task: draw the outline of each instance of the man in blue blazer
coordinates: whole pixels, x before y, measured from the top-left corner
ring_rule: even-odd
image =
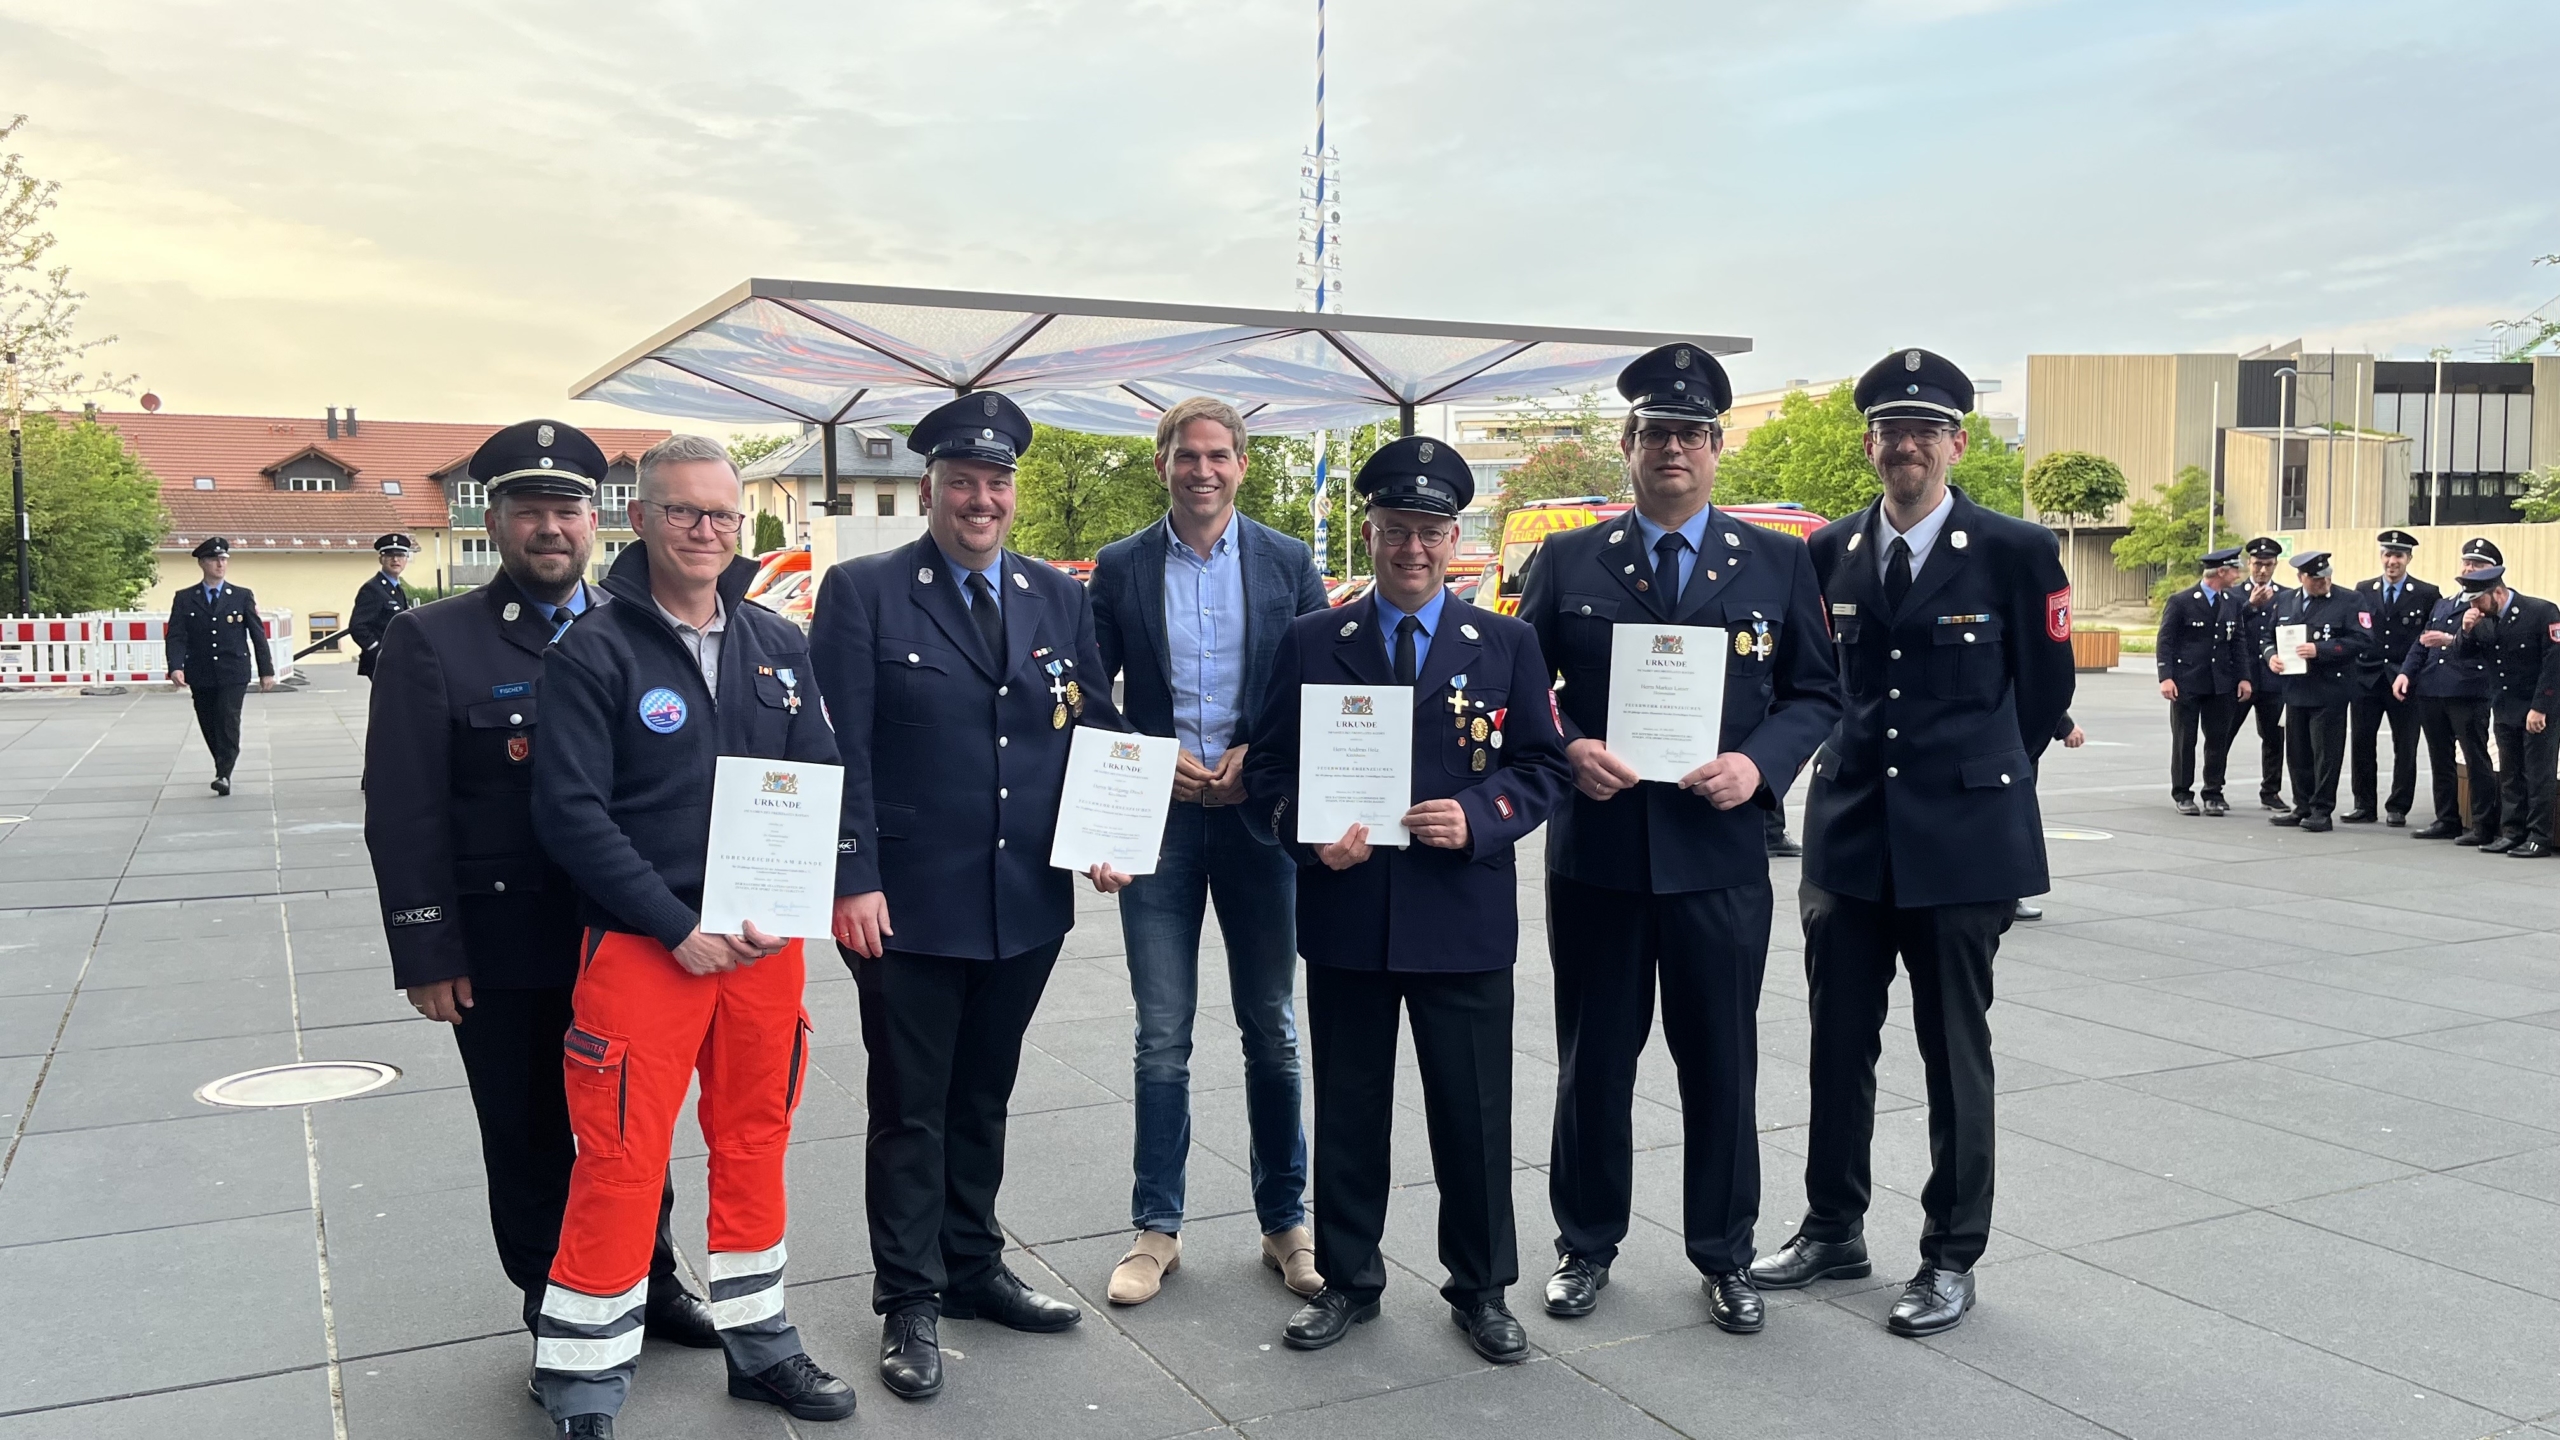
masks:
[[[1245,768],[1247,822],[1285,847],[1299,867],[1298,946],[1306,960],[1315,1099],[1315,1261],[1325,1287],[1289,1320],[1283,1336],[1292,1349],[1322,1349],[1376,1314],[1387,1271],[1378,1248],[1386,1215],[1399,1017],[1408,1017],[1415,1041],[1439,1202],[1439,1253],[1449,1277],[1440,1291],[1478,1354],[1499,1364],[1526,1360],[1529,1346],[1503,1295],[1518,1274],[1511,1188],[1511,1043],[1517,928],[1514,846],[1551,815],[1571,783],[1543,657],[1528,625],[1455,600],[1442,585],[1473,478],[1446,441],[1410,436],[1379,449],[1354,482],[1370,505],[1364,533],[1379,565],[1376,589],[1356,604],[1298,619],[1281,641]],[[1345,715],[1401,701],[1412,706],[1410,805],[1398,821],[1405,835],[1372,837],[1364,824],[1314,844],[1298,840],[1302,691],[1312,685],[1375,688],[1383,694],[1340,696]]]
[[[928,461],[923,491],[929,533],[907,547],[841,562],[826,573],[816,606],[810,646],[844,763],[843,894],[833,928],[857,983],[868,1064],[866,1199],[884,1385],[904,1399],[925,1399],[943,1386],[938,1318],[985,1318],[1029,1333],[1066,1330],[1082,1318],[1075,1305],[1034,1293],[1003,1264],[994,1201],[1002,1177],[1005,1125],[1023,1037],[1073,918],[1072,876],[1048,865],[1072,732],[1078,723],[1125,730],[1108,696],[1084,588],[1052,566],[1005,549],[1014,514],[1013,468],[1033,433],[1020,408],[996,392],[975,392],[929,413],[907,439]],[[1108,891],[1127,879],[1097,867],[1091,878]]]
[[[1136,1009],[1133,1245],[1114,1270],[1107,1297],[1124,1306],[1150,1300],[1179,1261],[1190,1128],[1189,1073],[1203,914],[1214,896],[1226,949],[1228,990],[1243,1049],[1252,1188],[1265,1263],[1302,1295],[1320,1289],[1304,1207],[1306,1162],[1295,1013],[1294,864],[1252,836],[1238,817],[1247,736],[1282,636],[1297,615],[1327,608],[1327,595],[1308,546],[1237,513],[1235,501],[1247,465],[1245,424],[1231,405],[1196,396],[1168,409],[1158,425],[1155,464],[1170,498],[1166,517],[1101,550],[1089,589],[1104,686],[1124,680],[1124,714],[1141,732],[1180,740],[1178,771],[1157,869],[1119,893]]]

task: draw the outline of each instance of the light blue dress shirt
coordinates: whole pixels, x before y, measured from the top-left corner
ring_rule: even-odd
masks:
[[[1427,667],[1427,655],[1449,592],[1444,585],[1414,615],[1421,623],[1415,639],[1417,681]],[[1382,642],[1389,660],[1391,673],[1396,647],[1396,633],[1406,613],[1378,595],[1375,608]]]
[[[996,597],[997,610],[1001,613],[1002,580],[1001,555],[983,569],[973,569],[960,563],[936,541],[936,548],[958,588],[966,609],[974,606],[972,591],[965,581],[970,574],[984,575],[990,592]]]
[[[563,610],[571,617],[582,616],[591,605],[585,584],[582,580],[574,590],[569,600],[560,604],[553,604],[537,601],[531,602],[544,620],[558,624]],[[555,630],[554,639],[558,638],[559,632]]]
[[[208,605],[218,604],[222,593],[228,586],[224,584],[204,584],[200,586],[203,592]]]
[[[1680,555],[1677,593],[1685,594],[1691,576],[1701,555],[1712,510],[1706,506],[1677,529],[1687,543],[1687,549]],[[1637,511],[1635,518],[1648,563],[1654,563],[1657,557],[1656,547],[1667,530]]]
[[[1176,736],[1182,747],[1213,768],[1233,741],[1238,721],[1246,619],[1246,599],[1234,518],[1204,559],[1176,534],[1169,520],[1163,522],[1166,637]]]

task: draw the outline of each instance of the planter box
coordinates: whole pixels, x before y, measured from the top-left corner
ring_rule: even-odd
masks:
[[[2071,638],[2075,670],[2083,672],[2112,670],[2118,664],[2121,654],[2121,638],[2118,631],[2110,629],[2074,629]]]

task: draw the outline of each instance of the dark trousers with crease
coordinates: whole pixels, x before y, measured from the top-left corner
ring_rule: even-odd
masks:
[[[2281,699],[2266,688],[2255,688],[2249,702],[2238,702],[2232,726],[2235,737],[2249,716],[2254,716],[2260,756],[2260,797],[2270,801],[2278,798],[2286,779],[2284,719],[2286,710]]]
[[[2293,793],[2293,814],[2326,819],[2333,815],[2347,744],[2349,701],[2317,706],[2288,705],[2285,723],[2287,771]]]
[[[2491,724],[2501,762],[2497,785],[2501,815],[2501,836],[2520,842],[2530,840],[2548,847],[2554,843],[2555,786],[2560,786],[2560,772],[2555,772],[2555,747],[2560,745],[2560,724],[2549,724],[2538,734],[2524,728],[2529,706],[2522,700],[2502,697],[2494,707]],[[2474,794],[2478,794],[2479,782],[2474,779]]]
[[[1448,1277],[1440,1292],[1453,1307],[1498,1300],[1519,1275],[1511,1187],[1511,1051],[1514,986],[1510,968],[1477,972],[1408,972],[1351,970],[1310,961],[1306,968],[1314,1105],[1314,1229],[1317,1271],[1361,1305],[1379,1298],[1387,1277],[1380,1249],[1391,1182],[1391,1145],[1400,1011],[1414,1035],[1439,1207],[1437,1248]]]
[[[1760,1173],[1756,1123],[1756,1011],[1765,970],[1773,901],[1770,882],[1662,895],[1595,887],[1550,872],[1545,879],[1560,1069],[1551,1148],[1550,1198],[1558,1229],[1557,1252],[1611,1263],[1629,1227],[1633,1175],[1632,1108],[1639,1058],[1651,1035],[1658,983],[1665,1041],[1675,1063],[1682,1105],[1685,1242],[1689,1259],[1705,1274],[1747,1269],[1753,1257],[1753,1230],[1759,1213]]]
[[[981,1283],[999,1266],[1004,1239],[993,1209],[1003,1176],[1009,1100],[1018,1072],[1023,1040],[1063,943],[1055,939],[1029,952],[990,962],[890,950],[878,959],[847,955],[858,989],[867,1068],[866,1213],[875,1266],[874,1309],[884,1315],[911,1308],[938,1309],[942,1294]]]
[[[465,1070],[480,1133],[492,1233],[503,1270],[524,1295],[524,1321],[530,1332],[549,1281],[575,1158],[575,1144],[565,1095],[561,1045],[573,1018],[570,988],[504,989],[474,987],[473,1003],[453,1033]],[[672,1231],[672,1171],[661,1198],[649,1279],[651,1292],[679,1285]]]
[[[2501,810],[2495,773],[2488,748],[2491,703],[2487,700],[2417,696],[2422,730],[2427,740],[2435,820],[2464,826],[2483,841],[2497,835]],[[2457,753],[2471,778],[2470,812],[2467,821],[2461,809],[2461,781],[2456,762]]]
[[[1986,1249],[1992,1209],[1995,1149],[1994,1070],[1987,1013],[1993,1000],[1993,960],[2012,915],[2014,901],[1908,907],[1842,895],[1805,882],[1800,891],[1811,1017],[1810,1120],[1805,1180],[1809,1206],[1800,1232],[1811,1239],[1840,1243],[1860,1236],[1872,1191],[1870,1153],[1875,1111],[1875,1071],[1897,957],[1911,982],[1913,1026],[1924,1065],[1931,1169],[1920,1196],[1924,1212],[1919,1252],[1925,1266],[1968,1271]]]
[[[2422,723],[2422,701],[2415,696],[2403,701],[2390,696],[2387,676],[2376,690],[2353,701],[2350,758],[2350,793],[2355,810],[2375,810],[2378,785],[2378,743],[2381,726],[2388,719],[2392,748],[2391,786],[2380,807],[2385,814],[2407,816],[2414,802],[2417,752]]]
[[[216,774],[223,777],[230,776],[236,764],[241,742],[243,708],[247,689],[246,685],[190,685],[190,695],[201,734],[211,754]]]
[[[2183,695],[2171,703],[2172,742],[2170,772],[2172,798],[2183,801],[2193,797],[2196,774],[2196,748],[2200,732],[2203,743],[2203,796],[2216,799],[2223,798],[2228,754],[2240,717],[2238,703],[2232,695]]]

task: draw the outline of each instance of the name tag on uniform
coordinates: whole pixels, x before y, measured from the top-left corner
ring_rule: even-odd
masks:
[[[1831,613],[1836,616],[1855,616],[1858,612],[1858,606],[1854,603],[1848,603],[1834,602],[1831,606]]]
[[[492,687],[492,698],[511,698],[530,694],[533,688],[531,682],[513,682]]]

